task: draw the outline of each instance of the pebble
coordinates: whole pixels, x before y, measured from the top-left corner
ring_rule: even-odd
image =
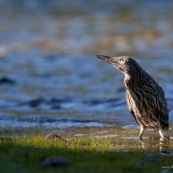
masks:
[[[158,164],[160,160],[159,158],[155,157],[154,157],[151,155],[147,155],[147,157],[140,161],[135,164],[138,166],[146,165],[151,164]]]
[[[60,140],[58,141],[66,142],[66,140],[62,138],[59,134],[53,133],[48,134],[45,138],[47,140],[51,140],[56,141]]]
[[[61,157],[51,157],[46,159],[42,162],[42,166],[46,168],[62,167],[66,167],[71,165],[71,164],[70,160],[64,157],[60,156]]]

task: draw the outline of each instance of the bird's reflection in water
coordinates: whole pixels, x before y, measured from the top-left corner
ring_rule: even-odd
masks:
[[[168,156],[173,154],[170,149],[170,144],[171,142],[170,137],[167,136],[165,141],[160,141],[160,137],[159,136],[157,137],[151,137],[142,141],[140,141],[142,150],[144,150],[150,152],[157,152],[161,154],[162,155],[166,155]]]

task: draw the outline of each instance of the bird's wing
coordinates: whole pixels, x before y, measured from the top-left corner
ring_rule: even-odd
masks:
[[[151,83],[150,83],[144,87],[139,88],[135,88],[135,93],[134,91],[130,93],[128,90],[126,95],[127,99],[127,104],[130,111],[138,124],[147,124],[150,126],[160,127],[163,129],[168,129],[169,124],[168,121],[168,114],[166,102],[164,94],[164,92],[161,87],[154,83],[151,86]],[[137,117],[141,117],[140,119]]]
[[[157,83],[153,82],[151,86],[151,82],[148,88],[146,84],[145,91],[142,92],[146,95],[144,95],[144,99],[147,100],[144,102],[148,102],[149,106],[150,104],[151,109],[153,112],[154,116],[158,119],[159,119],[160,123],[164,125],[168,124],[168,113],[166,101],[164,92],[163,90]]]
[[[151,99],[150,102],[153,107],[153,116],[159,120],[160,125],[162,129],[168,129],[169,127],[168,116],[168,112],[167,105],[164,92],[162,88],[159,86],[158,85],[157,90],[153,91],[153,92],[150,99]]]
[[[136,115],[134,109],[134,108],[133,104],[134,106],[133,99],[128,91],[126,91],[126,95],[127,105],[129,109],[129,110],[133,116],[136,122],[140,125],[138,121],[137,120]]]

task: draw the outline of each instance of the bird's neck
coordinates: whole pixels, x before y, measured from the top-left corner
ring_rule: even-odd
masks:
[[[144,71],[141,70],[140,73],[132,74],[134,75],[130,74],[125,74],[124,82],[125,86],[127,89],[136,88],[141,88],[144,84],[145,86],[146,80],[146,76],[148,76],[148,74]]]

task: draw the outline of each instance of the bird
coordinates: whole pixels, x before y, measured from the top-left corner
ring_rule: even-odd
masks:
[[[140,127],[140,131],[138,137],[140,141],[142,141],[144,132],[146,129],[151,128],[159,132],[161,142],[166,140],[165,136],[165,132],[167,132],[169,128],[169,117],[168,112],[167,105],[164,92],[163,90],[158,84],[133,58],[127,56],[113,57],[102,55],[96,55],[96,57],[108,63],[109,63],[119,70],[125,75],[124,79],[124,83],[126,90],[126,99],[128,108],[137,123]]]

